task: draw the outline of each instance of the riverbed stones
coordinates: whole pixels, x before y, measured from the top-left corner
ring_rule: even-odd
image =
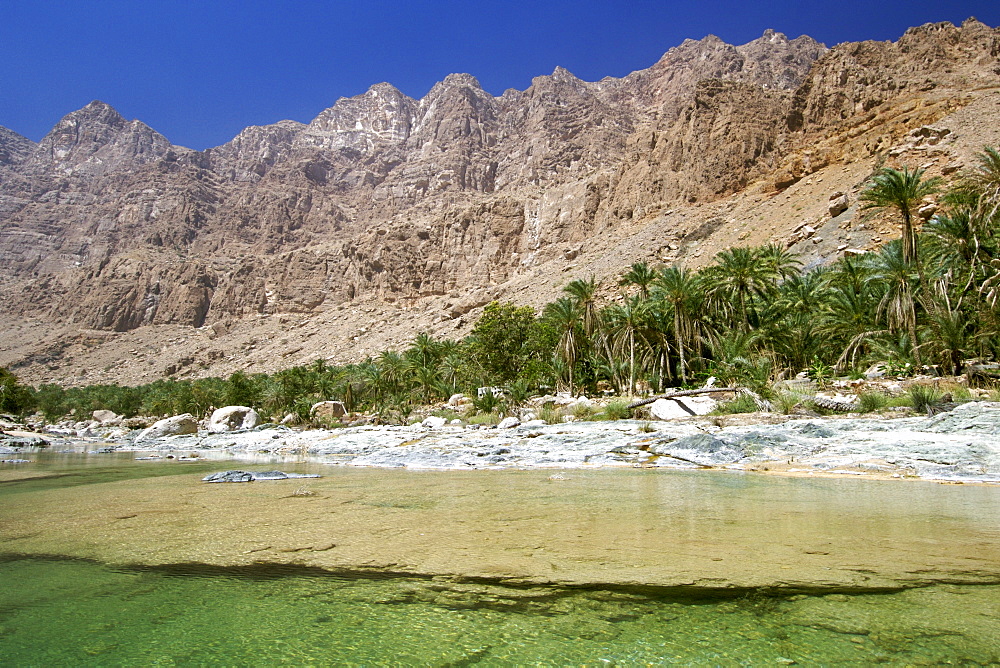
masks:
[[[648,450],[654,454],[662,456],[672,457],[681,461],[689,461],[696,464],[706,466],[715,466],[732,463],[741,460],[744,454],[742,447],[708,434],[695,434],[667,443],[662,443],[651,446]]]
[[[374,425],[301,431],[275,426],[240,432],[175,435],[158,441],[148,437],[134,444],[123,438],[118,447],[169,452],[204,449],[228,454],[237,459],[259,456],[304,455],[329,465],[445,469],[506,468],[583,468],[605,466],[653,466],[667,468],[715,467],[754,470],[794,469],[804,474],[884,475],[970,482],[1000,482],[1000,403],[975,402],[935,416],[836,416],[804,419],[791,416],[755,414],[711,417],[690,417],[661,422],[635,420],[532,423],[501,430],[478,425],[433,428]]]
[[[208,422],[208,431],[212,433],[221,433],[242,430],[248,430],[257,427],[260,423],[260,418],[257,412],[252,408],[244,406],[227,406],[214,411]]]

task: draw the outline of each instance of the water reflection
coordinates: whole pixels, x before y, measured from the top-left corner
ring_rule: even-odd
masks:
[[[672,662],[692,664],[929,664],[942,663],[991,664],[1000,660],[1000,640],[994,630],[1000,617],[1000,586],[941,586],[880,595],[770,596],[742,591],[736,598],[689,600],[650,592],[542,587],[516,588],[407,579],[345,579],[319,575],[206,571],[113,570],[88,562],[20,559],[0,563],[1,581],[19,583],[0,592],[0,661],[5,665],[353,664],[458,665],[468,664],[619,665]]]

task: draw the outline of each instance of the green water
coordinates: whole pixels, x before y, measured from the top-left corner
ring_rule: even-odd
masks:
[[[879,595],[766,597],[750,593],[731,600],[689,599],[651,593],[543,588],[520,589],[411,580],[346,580],[314,574],[124,571],[85,562],[17,559],[0,563],[0,664],[7,666],[134,665],[382,665],[547,664],[628,665],[669,662],[730,665],[792,663],[990,664],[1000,662],[1000,586],[940,586]]]
[[[592,588],[557,586],[510,587],[487,581],[465,582],[452,578],[338,577],[314,568],[272,565],[241,569],[192,565],[116,568],[84,560],[0,554],[0,666],[179,665],[626,665],[673,663],[701,665],[870,665],[1000,664],[1000,584],[943,584],[879,593],[786,593],[749,589],[664,588],[627,586]],[[681,475],[641,471],[581,474],[551,489],[562,505],[578,497],[581,504],[617,488],[630,517],[628,482],[653,480],[682,485],[685,495],[698,499],[698,515],[720,512],[719,525],[731,522],[723,511],[738,489],[749,500],[756,495],[788,506],[788,517],[806,516],[804,500],[792,500],[791,491],[832,506],[834,493],[852,503],[843,507],[859,514],[877,500],[856,504],[849,495],[886,494],[885,507],[898,514],[909,505],[915,517],[937,518],[905,525],[910,533],[925,527],[914,543],[937,549],[931,539],[951,524],[979,522],[976,534],[993,543],[998,525],[989,488],[951,488],[915,483],[870,484],[865,481],[828,481]],[[61,456],[43,453],[31,466],[39,478],[0,481],[0,523],[17,523],[19,504],[31,504],[31,493],[152,476],[202,474],[228,466],[215,462],[134,462],[131,455]],[[369,484],[372,503],[390,504],[393,514],[427,511],[390,502],[397,496],[410,498],[425,486],[430,497],[445,479],[481,497],[483,480],[517,482],[538,474],[521,472],[449,475],[349,471],[341,481],[359,491]],[[511,498],[521,488],[511,483],[505,505],[538,513],[549,507],[532,500]],[[774,542],[789,542],[796,528],[775,532]],[[308,465],[282,465],[283,470],[313,470]],[[954,518],[943,512],[942,502],[954,504]],[[974,501],[989,511],[978,521]]]

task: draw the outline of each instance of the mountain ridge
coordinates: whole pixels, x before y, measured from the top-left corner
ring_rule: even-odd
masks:
[[[307,124],[290,121],[246,128],[226,144],[200,151],[177,147],[140,121],[128,121],[99,101],[67,115],[30,151],[16,133],[0,131],[1,311],[10,325],[0,337],[0,363],[13,365],[31,378],[78,379],[76,362],[43,352],[58,346],[47,334],[31,345],[20,342],[24,332],[46,327],[75,342],[83,331],[133,332],[158,327],[218,328],[205,351],[218,350],[231,331],[275,316],[313,319],[344,344],[343,359],[366,355],[373,344],[394,345],[416,326],[460,334],[486,299],[508,296],[530,301],[553,295],[559,287],[537,281],[538,272],[615,274],[606,261],[626,251],[615,245],[635,231],[659,239],[648,248],[631,248],[633,259],[696,264],[710,259],[708,248],[729,245],[735,210],[755,217],[812,174],[836,168],[864,174],[906,140],[910,132],[974,105],[1000,87],[999,32],[970,19],[959,27],[935,23],[910,29],[896,42],[856,42],[828,48],[804,36],[791,40],[773,30],[742,46],[731,46],[712,36],[673,47],[648,69],[586,83],[562,68],[535,78],[527,89],[490,96],[471,75],[450,74],[418,101],[381,82],[359,96],[339,99]],[[395,333],[380,340],[353,322],[332,325],[335,312],[357,305],[406,314],[412,327],[384,326]],[[783,239],[803,217],[790,207],[737,241]],[[223,372],[237,364],[222,353],[186,373]],[[828,178],[841,191],[858,185],[844,174]],[[807,250],[819,254],[836,252],[813,243]],[[530,297],[521,286],[533,283],[538,294]],[[275,362],[253,360],[248,370]],[[966,158],[948,154],[947,166]],[[167,358],[157,372],[177,366]]]

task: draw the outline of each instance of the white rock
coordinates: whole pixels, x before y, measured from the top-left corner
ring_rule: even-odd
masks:
[[[100,409],[93,411],[93,417],[98,423],[102,425],[115,423],[121,420],[122,416],[117,415],[113,411]]]
[[[451,407],[455,407],[467,404],[471,402],[471,400],[463,394],[458,393],[453,395],[448,399],[447,405]]]
[[[136,440],[139,441],[177,435],[192,434],[197,434],[197,421],[193,415],[186,413],[180,415],[169,417],[158,421],[140,433]]]
[[[259,414],[252,408],[244,406],[226,406],[213,412],[208,422],[207,430],[212,433],[218,433],[252,429],[261,423]]]
[[[447,419],[442,417],[434,416],[429,416],[420,423],[422,427],[429,428],[439,428],[447,424]]]
[[[658,399],[649,406],[649,412],[655,419],[666,420],[684,417],[690,417],[692,413],[685,410],[679,402],[688,407],[696,415],[704,415],[709,413],[718,406],[718,402],[708,397],[691,396],[675,399]]]
[[[519,426],[521,422],[518,418],[511,416],[501,420],[497,427],[500,429],[508,429]]]
[[[339,401],[323,401],[313,405],[310,410],[310,416],[315,419],[331,421],[344,417],[347,413],[344,403]]]

